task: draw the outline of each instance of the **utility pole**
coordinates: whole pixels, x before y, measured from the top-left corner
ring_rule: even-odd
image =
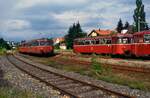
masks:
[[[140,17],[138,17],[138,32],[142,31],[141,30],[140,26],[141,28],[141,23],[146,24],[147,24],[147,22],[141,21],[140,22]]]

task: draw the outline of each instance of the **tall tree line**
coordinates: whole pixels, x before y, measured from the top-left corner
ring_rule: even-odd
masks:
[[[65,41],[68,49],[70,48],[71,50],[73,47],[73,43],[74,39],[82,37],[85,37],[86,35],[86,33],[84,33],[79,22],[77,24],[75,23],[71,26],[70,27],[68,31],[68,33],[65,37]]]
[[[148,25],[146,21],[146,17],[145,19],[146,15],[146,14],[144,10],[144,6],[142,2],[142,0],[136,0],[136,9],[134,11],[134,15],[133,16],[135,25],[134,30],[136,32],[140,31],[147,30],[149,29]]]

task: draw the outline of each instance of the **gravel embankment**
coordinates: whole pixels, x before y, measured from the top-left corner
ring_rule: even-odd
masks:
[[[108,83],[100,80],[96,80],[92,78],[85,76],[80,75],[76,73],[71,72],[67,72],[60,70],[47,66],[45,66],[45,65],[33,62],[28,59],[24,58],[19,56],[20,59],[24,59],[23,60],[35,65],[45,69],[48,70],[49,70],[53,72],[57,72],[64,75],[69,76],[69,77],[78,79],[82,81],[87,81],[89,83],[95,84],[95,85],[107,88],[108,89],[118,92],[119,92],[133,96],[136,96],[136,98],[150,98],[150,92],[146,92],[135,89],[130,89],[129,87],[125,86],[123,86],[115,84]]]
[[[62,95],[60,95],[60,92],[56,90],[55,90],[51,87],[47,86],[43,83],[42,83],[39,81],[34,79],[30,76],[22,72],[16,68],[7,61],[5,57],[0,57],[0,69],[3,70],[3,80],[4,80],[8,81],[10,84],[16,88],[23,90],[30,91],[36,94],[36,93],[42,96],[44,97],[42,98],[66,98]],[[5,82],[3,81],[4,83],[2,84],[5,84]]]

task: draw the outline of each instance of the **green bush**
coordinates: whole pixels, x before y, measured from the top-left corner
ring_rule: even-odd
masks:
[[[103,68],[101,64],[97,62],[95,58],[92,58],[91,60],[92,64],[91,68],[92,66],[92,70],[96,75],[100,75],[103,71]]]
[[[0,48],[0,55],[2,55],[6,53],[6,49],[4,48]]]

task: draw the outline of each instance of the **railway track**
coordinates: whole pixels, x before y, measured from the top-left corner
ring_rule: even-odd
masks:
[[[76,78],[71,78],[61,74],[44,69],[33,64],[28,63],[17,57],[12,55],[8,55],[7,57],[8,61],[14,65],[16,67],[24,72],[41,81],[42,82],[46,83],[46,85],[51,86],[52,86],[57,89],[61,91],[63,94],[67,94],[68,95],[72,97],[70,98],[135,98],[135,97],[124,94],[106,89],[102,87],[97,86],[87,82],[84,82],[80,80],[74,79]]]
[[[150,73],[150,68],[138,67],[129,66],[121,65],[107,64],[101,66],[107,67],[111,67],[112,69],[124,71],[134,72],[143,73]],[[62,57],[60,56],[70,56],[73,63],[74,62],[78,62],[76,63],[86,65],[90,65],[93,64],[89,61],[83,61],[75,59],[75,55],[62,55],[54,58],[56,59]],[[62,62],[65,62],[63,59]],[[60,59],[59,61],[61,61]]]

